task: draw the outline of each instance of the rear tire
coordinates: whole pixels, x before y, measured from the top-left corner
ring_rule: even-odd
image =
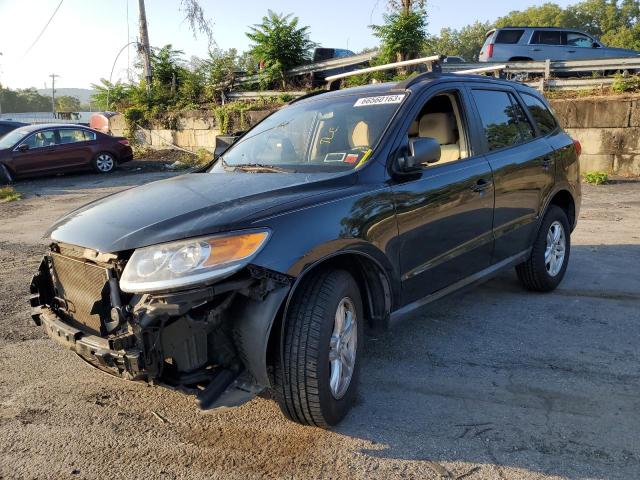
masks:
[[[570,228],[567,216],[563,210],[557,206],[551,205],[544,217],[532,249],[531,255],[528,260],[516,266],[516,271],[519,278],[524,287],[532,291],[547,292],[554,290],[562,280],[565,274],[570,254]]]
[[[114,155],[108,152],[99,152],[94,158],[92,162],[92,166],[97,173],[111,173],[115,169],[116,165],[116,160]]]
[[[290,304],[284,323],[283,365],[276,361],[274,393],[282,411],[287,418],[298,423],[326,428],[336,424],[345,416],[355,402],[363,340],[363,313],[361,297],[357,284],[351,275],[343,270],[321,270],[299,286]]]
[[[9,170],[4,164],[0,164],[0,183],[3,184],[9,184],[13,182],[13,178],[10,171]]]

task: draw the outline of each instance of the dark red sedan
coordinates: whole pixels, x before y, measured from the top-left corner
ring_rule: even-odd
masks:
[[[117,164],[132,160],[133,154],[127,138],[110,136],[80,125],[64,124],[40,124],[21,127],[0,138],[0,182],[9,182],[16,178],[40,175],[50,173],[75,171],[93,168],[97,173],[108,173],[114,170]]]

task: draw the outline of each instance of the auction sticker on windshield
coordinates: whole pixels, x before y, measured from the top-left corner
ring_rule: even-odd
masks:
[[[401,103],[404,98],[404,95],[384,95],[386,96],[367,97],[358,99],[355,103],[353,107],[371,106],[375,105],[388,104]]]

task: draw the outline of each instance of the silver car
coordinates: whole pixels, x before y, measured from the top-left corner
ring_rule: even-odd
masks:
[[[605,47],[599,40],[581,31],[561,28],[523,27],[509,27],[491,30],[487,33],[485,41],[479,56],[479,62],[491,62],[553,60],[581,60],[599,58],[610,58],[636,56],[640,55],[638,51],[626,49]]]

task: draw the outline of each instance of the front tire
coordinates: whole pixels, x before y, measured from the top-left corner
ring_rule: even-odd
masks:
[[[101,152],[96,155],[92,161],[92,165],[94,169],[97,173],[108,173],[112,172],[115,168],[116,164],[116,160],[114,155],[110,153],[106,152]]]
[[[282,411],[289,419],[298,423],[326,428],[336,424],[345,416],[355,402],[361,355],[364,338],[362,301],[358,287],[352,276],[344,270],[323,270],[303,282],[295,293],[285,318],[284,333],[285,338],[282,355],[283,365],[278,360],[275,370],[275,395]]]
[[[4,164],[0,164],[0,184],[9,184],[13,182],[13,178],[10,171],[9,170]]]
[[[547,292],[554,290],[562,280],[565,274],[570,254],[570,228],[567,216],[563,210],[555,205],[551,205],[545,216],[533,246],[530,258],[516,267],[517,274],[524,287],[532,291]]]

